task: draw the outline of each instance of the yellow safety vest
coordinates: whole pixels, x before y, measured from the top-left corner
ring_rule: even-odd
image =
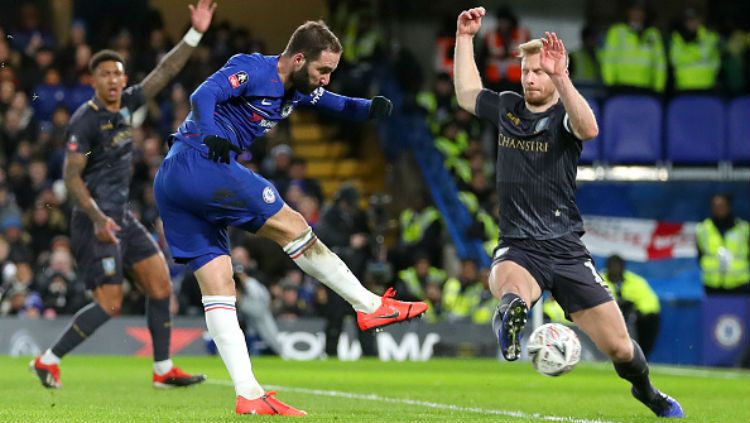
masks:
[[[608,86],[621,85],[643,88],[663,93],[666,81],[666,57],[663,43],[660,32],[654,27],[646,28],[640,35],[627,24],[622,23],[611,26],[608,32],[602,54],[602,76],[604,84]]]
[[[424,233],[432,223],[440,219],[440,213],[433,206],[428,206],[418,213],[411,209],[404,210],[400,215],[399,219],[402,232],[401,238],[404,243],[409,244],[415,244],[422,240]]]
[[[472,322],[476,324],[486,324],[490,322],[499,303],[498,299],[491,295],[484,301],[481,301],[483,290],[480,294],[480,301],[475,307],[472,313]]]
[[[428,308],[423,316],[424,320],[429,323],[436,323],[443,320],[443,315],[438,316],[435,312],[435,308],[433,304],[430,300],[426,299],[425,298],[424,302],[428,304]]]
[[[429,114],[433,114],[437,109],[437,101],[435,93],[431,91],[423,91],[417,94],[416,100],[419,105],[425,108],[425,109]]]
[[[652,289],[645,278],[630,271],[625,271],[623,275],[623,281],[620,287],[619,294],[619,298],[624,300],[633,304],[637,311],[642,314],[654,314],[660,312],[660,305],[658,297]],[[609,285],[610,291],[617,301],[618,300],[618,292],[615,285],[609,278],[607,273],[603,272],[601,275],[605,282]]]
[[[698,30],[696,39],[691,42],[686,42],[678,31],[672,32],[670,52],[670,60],[674,69],[675,83],[675,89],[682,90],[709,89],[714,87],[720,66],[720,51],[718,34],[701,26]]]
[[[477,282],[473,283],[462,291],[461,288],[462,286],[461,281],[456,278],[452,278],[445,282],[443,289],[443,304],[444,312],[455,317],[471,317],[471,313],[479,303],[483,287],[481,283]]]
[[[382,37],[377,28],[372,28],[368,31],[364,33],[359,33],[359,18],[355,13],[347,23],[346,28],[342,37],[341,42],[343,49],[343,59],[349,62],[355,63],[362,58],[367,58],[373,55],[378,44],[382,41]]]
[[[700,264],[702,269],[704,285],[711,288],[724,289],[732,289],[750,283],[750,263],[748,255],[748,244],[750,240],[750,226],[747,221],[736,219],[736,224],[722,236],[710,217],[697,225],[696,230],[697,243],[702,253]],[[725,260],[729,262],[722,268],[722,255],[726,256]]]
[[[435,146],[443,155],[446,159],[456,157],[460,157],[468,147],[469,141],[468,133],[460,130],[454,140],[443,136],[436,137],[434,141]]]
[[[568,320],[565,316],[565,312],[559,304],[554,298],[551,297],[544,301],[543,306],[543,312],[546,317],[553,323],[558,323],[570,326],[576,325],[572,321]]]
[[[425,294],[421,283],[417,274],[416,268],[410,267],[399,272],[399,277],[404,283],[412,295],[419,298],[425,298]],[[427,283],[436,283],[442,285],[446,277],[446,273],[438,268],[430,267],[428,271],[427,279]]]
[[[499,226],[494,218],[490,214],[483,210],[480,210],[476,216],[477,220],[482,223],[485,234],[485,240],[483,243],[484,248],[488,255],[491,257],[498,243],[499,230]]]
[[[601,81],[601,74],[599,65],[595,58],[591,57],[588,51],[582,48],[573,51],[570,55],[570,59],[573,63],[574,73],[572,76],[573,81],[577,83],[593,84]]]

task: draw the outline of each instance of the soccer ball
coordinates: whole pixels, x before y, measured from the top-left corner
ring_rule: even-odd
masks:
[[[553,323],[543,325],[535,329],[530,336],[527,346],[528,353],[534,367],[539,373],[548,376],[559,376],[571,371],[580,360],[581,346],[578,336],[572,329],[560,324]]]

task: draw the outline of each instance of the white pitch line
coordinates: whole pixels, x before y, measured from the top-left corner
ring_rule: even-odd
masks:
[[[362,394],[330,390],[325,390],[273,385],[267,385],[266,388],[273,390],[323,396],[391,403],[403,404],[428,408],[491,415],[496,415],[519,418],[532,419],[555,422],[578,423],[615,423],[610,421],[600,420],[579,419],[571,417],[549,416],[536,413],[528,413],[519,411],[490,409],[475,407],[465,407],[452,404],[439,403],[426,401],[386,397],[375,394]],[[214,380],[208,379],[206,383],[218,385],[233,386],[232,381],[222,380]]]

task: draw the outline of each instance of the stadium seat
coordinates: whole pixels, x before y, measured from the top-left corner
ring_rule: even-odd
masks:
[[[676,164],[703,164],[716,163],[724,158],[725,136],[725,106],[719,98],[704,96],[681,96],[673,99],[668,106],[667,117],[667,159]]]
[[[611,98],[606,103],[604,109],[604,117],[603,132],[606,140],[603,144],[604,154],[604,160],[612,164],[653,164],[661,159],[662,106],[656,99],[646,96],[635,96],[625,95]]]
[[[745,164],[750,163],[750,96],[744,96],[736,99],[730,103],[728,113],[728,143],[726,153],[726,159],[734,163],[741,163]]]
[[[579,162],[583,164],[590,164],[601,159],[601,145],[602,141],[601,130],[600,126],[600,135],[594,139],[583,143],[583,150]],[[601,118],[598,103],[592,99],[586,99],[591,107],[597,121],[601,126]]]
[[[337,163],[336,176],[340,179],[349,180],[357,177],[366,175],[369,170],[366,165],[359,160],[351,159],[344,159],[346,160],[341,160]]]
[[[318,160],[314,161],[309,161],[307,165],[307,173],[308,177],[315,178],[322,178],[334,176],[336,172],[336,165],[335,161],[329,160]]]

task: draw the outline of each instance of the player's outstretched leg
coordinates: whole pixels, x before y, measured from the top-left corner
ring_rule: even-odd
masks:
[[[236,298],[230,257],[226,255],[217,256],[205,255],[189,263],[194,269],[201,288],[207,328],[233,381],[236,394],[236,414],[282,415],[299,416],[307,415],[304,411],[296,409],[276,399],[273,392],[266,393],[254,376],[244,335],[239,325],[235,306]]]
[[[380,298],[365,288],[341,259],[316,237],[311,228],[307,227],[300,236],[284,246],[284,250],[295,263],[306,273],[312,276],[333,290],[351,304],[357,313],[357,321],[360,329],[365,330],[380,328],[419,316],[427,310],[427,304],[423,302],[407,302],[395,300],[395,291],[390,289]]]
[[[521,353],[520,338],[521,333],[527,321],[528,311],[528,307],[522,298],[515,294],[510,293],[504,295],[495,311],[492,322],[493,331],[497,337],[504,358],[509,361],[514,361],[518,359]]]
[[[35,373],[44,387],[56,389],[62,387],[60,367],[61,359],[91,335],[112,317],[97,303],[91,303],[78,311],[73,317],[68,327],[52,347],[46,350],[42,355],[38,356],[30,363],[30,367]]]
[[[639,345],[630,338],[622,315],[616,303],[611,300],[604,303],[582,310],[570,313],[572,320],[588,335],[601,351],[608,355],[613,362],[617,373],[620,377],[630,382],[632,386],[631,392],[633,396],[645,405],[659,417],[684,417],[684,413],[679,402],[655,388],[652,384],[649,375],[648,363]]]
[[[154,361],[153,365],[152,384],[157,388],[185,387],[201,383],[206,380],[206,376],[202,374],[192,375],[173,365],[169,352],[172,322],[170,308],[171,286],[166,261],[159,251],[133,264],[132,270],[140,287],[147,294],[146,305],[146,313],[147,323],[152,339]],[[144,230],[141,236],[140,248],[144,250],[151,247],[152,242]],[[139,244],[137,238],[133,237],[130,242],[135,246]]]
[[[614,362],[614,366],[619,376],[632,383],[631,394],[650,409],[659,417],[669,417],[680,418],[685,416],[681,406],[677,400],[663,393],[651,385],[649,378],[649,368],[644,354],[636,341],[632,339],[633,349],[633,357],[631,361],[627,362]]]

